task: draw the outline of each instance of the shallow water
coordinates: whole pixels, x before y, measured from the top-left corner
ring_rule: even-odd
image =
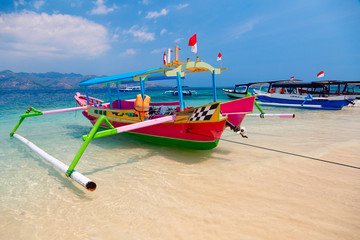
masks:
[[[243,123],[250,138],[245,139],[226,129],[217,148],[209,151],[187,150],[144,143],[124,135],[114,136],[93,140],[87,148],[76,169],[97,183],[98,187],[95,192],[89,192],[51,166],[16,139],[10,138],[9,134],[21,115],[30,105],[42,111],[76,106],[73,96],[76,91],[70,90],[41,92],[1,92],[0,113],[0,239],[230,239],[357,239],[360,234],[360,158],[359,154],[360,138],[360,108],[345,108],[340,111],[301,110],[289,108],[264,108],[267,113],[296,113],[296,119],[268,119],[246,118]],[[19,134],[25,137],[55,157],[69,165],[82,143],[81,136],[89,132],[92,127],[80,112],[58,114],[26,119],[18,130]],[[208,89],[197,89],[199,97],[186,97],[187,105],[210,103],[212,92]],[[90,94],[106,100],[106,90],[91,90]],[[159,91],[148,92],[153,101],[160,101],[164,98]],[[230,100],[219,91],[219,100]],[[125,97],[134,98],[129,92]]]

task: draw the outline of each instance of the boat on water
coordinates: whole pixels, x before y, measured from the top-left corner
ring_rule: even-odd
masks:
[[[184,88],[187,88],[187,86],[182,86],[182,95],[184,96],[188,96],[197,95],[197,92],[194,90],[188,90]],[[179,95],[179,91],[177,90],[168,90],[163,93],[164,95],[168,95],[177,96]],[[174,87],[174,88],[178,88],[176,87],[178,86]]]
[[[269,84],[266,91],[254,90],[259,104],[266,105],[286,107],[292,107],[313,109],[336,110],[341,110],[345,106],[349,105],[351,102],[346,95],[331,95],[327,92],[326,87],[323,83],[317,82],[275,82]]]
[[[123,88],[119,88],[119,92],[140,92],[141,90],[140,86],[130,86]]]
[[[288,82],[298,82],[302,80],[277,80],[277,81],[257,82],[248,83],[240,84],[235,85],[234,89],[222,89],[222,90],[228,97],[233,98],[241,98],[245,97],[249,93],[253,95],[255,95],[255,92],[252,90],[256,89],[261,90],[261,88],[265,86],[273,83]]]
[[[216,78],[225,68],[216,68],[196,58],[196,61],[179,62],[176,51],[175,60],[170,63],[164,61],[164,66],[156,68],[106,77],[96,78],[81,82],[80,86],[85,88],[85,94],[76,93],[75,97],[78,107],[43,111],[30,107],[20,118],[10,135],[22,142],[48,162],[87,189],[92,191],[96,189],[96,184],[88,178],[75,170],[77,164],[92,139],[104,137],[122,133],[153,143],[191,149],[208,150],[216,147],[225,129],[229,128],[243,137],[247,137],[244,129],[240,127],[244,117],[253,111],[254,104],[260,110],[262,114],[254,114],[262,118],[267,117],[294,118],[294,114],[265,114],[255,101],[255,96],[250,96],[228,102],[221,102],[217,100],[216,89]],[[82,137],[83,144],[69,166],[50,155],[27,139],[15,133],[26,118],[67,112],[80,111],[93,125],[89,133]],[[186,74],[194,72],[209,72],[212,80],[213,94],[208,104],[197,106],[186,106],[182,92],[182,81]],[[165,80],[176,80],[178,88],[178,101],[164,102],[152,102],[150,96],[145,93],[144,81]],[[142,92],[136,95],[136,99],[122,99],[118,86],[123,83],[138,83]],[[89,96],[89,86],[96,84],[107,85],[109,97],[108,102]],[[112,91],[111,86],[116,84],[117,99],[112,100]]]
[[[101,116],[105,116],[113,128],[121,128],[135,125],[142,123],[142,126],[157,122],[146,127],[139,127],[126,132],[126,134],[154,143],[194,149],[211,149],[217,146],[220,137],[226,127],[235,127],[239,130],[239,126],[246,114],[252,112],[254,104],[254,97],[246,98],[224,103],[218,102],[215,90],[212,101],[208,104],[200,106],[186,106],[183,98],[183,94],[178,94],[179,99],[175,102],[144,102],[152,97],[146,95],[144,87],[144,81],[175,79],[181,85],[181,77],[190,72],[200,72],[209,71],[215,80],[215,75],[220,74],[223,69],[215,68],[204,62],[197,60],[198,61],[182,63],[177,61],[173,64],[168,64],[163,67],[129,73],[122,74],[110,77],[92,79],[78,84],[86,89],[93,84],[108,84],[110,91],[110,85],[115,82],[117,85],[123,82],[139,82],[142,94],[138,94],[136,99],[129,100],[117,99],[99,103],[98,99],[78,93],[75,96],[76,101],[80,107],[86,106],[87,108],[82,113],[94,126]],[[102,122],[101,127],[110,128],[108,124]],[[182,86],[178,85],[179,92],[183,93]]]

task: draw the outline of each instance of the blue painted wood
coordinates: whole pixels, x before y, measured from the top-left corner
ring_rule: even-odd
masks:
[[[142,77],[140,77],[140,86],[143,100],[145,100],[145,91],[144,80],[143,82]]]
[[[215,73],[215,69],[212,74],[213,89],[213,97],[215,103],[217,101],[216,90],[216,84]]]
[[[89,96],[88,91],[88,87],[87,86],[85,87],[86,91],[87,105],[91,105],[89,103]]]
[[[111,87],[110,86],[111,84],[110,83],[106,85],[108,85],[108,90],[110,105],[110,109],[113,109],[112,101],[111,94]]]
[[[121,106],[120,97],[119,84],[116,84],[117,93],[118,101],[118,107],[120,110]]]
[[[112,76],[97,78],[92,79],[79,83],[79,86],[87,86],[95,84],[105,83],[110,82],[124,80],[129,80],[133,78],[135,76],[147,73],[147,72],[159,69],[160,68],[154,68],[152,69],[151,69],[140,71],[122,74]]]
[[[180,106],[180,110],[183,111],[185,104],[184,106],[183,97],[182,86],[180,74],[181,73],[177,72],[177,85],[179,100]]]

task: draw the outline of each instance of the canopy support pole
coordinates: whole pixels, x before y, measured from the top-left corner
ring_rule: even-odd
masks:
[[[143,100],[145,100],[145,88],[144,83],[142,77],[140,77],[140,86]]]
[[[119,88],[119,84],[117,82],[116,86],[118,101],[118,108],[121,109],[120,94]]]
[[[215,69],[212,73],[212,77],[213,89],[213,97],[215,103],[217,101],[216,88],[216,84],[215,73]]]
[[[110,105],[110,109],[113,109],[112,101],[111,94],[111,84],[110,83],[106,84],[108,85],[108,89],[109,99]]]
[[[184,107],[183,94],[182,88],[181,77],[179,72],[177,72],[177,80],[178,94],[180,106],[180,110],[183,111]]]
[[[88,105],[90,105],[89,100],[88,87],[87,85],[85,88],[86,92],[87,104]]]

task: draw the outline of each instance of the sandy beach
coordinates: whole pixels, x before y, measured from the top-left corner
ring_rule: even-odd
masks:
[[[7,139],[7,144],[12,144],[9,152],[0,154],[9,158],[1,163],[5,169],[2,175],[2,190],[0,216],[0,239],[62,239],[66,238],[99,240],[112,239],[329,239],[357,239],[360,234],[360,160],[358,153],[360,142],[360,109],[346,108],[341,111],[296,111],[296,119],[264,119],[246,118],[243,124],[247,129],[249,139],[244,139],[227,129],[217,148],[209,151],[186,150],[143,143],[126,136],[117,136],[95,140],[87,150],[77,169],[99,184],[96,191],[90,192],[68,179],[14,139]],[[67,114],[75,121],[74,125],[60,127],[64,122],[58,123],[67,144],[49,142],[51,137],[44,134],[33,142],[50,152],[60,159],[71,159],[79,146],[79,137],[89,129],[81,117]],[[276,112],[295,112],[291,109],[272,108]],[[24,136],[29,136],[34,130],[21,129]],[[51,119],[43,127],[51,126]],[[29,119],[27,124],[36,127]],[[15,154],[16,160],[8,157]],[[75,128],[81,132],[74,133]],[[79,128],[78,123],[85,125]]]

